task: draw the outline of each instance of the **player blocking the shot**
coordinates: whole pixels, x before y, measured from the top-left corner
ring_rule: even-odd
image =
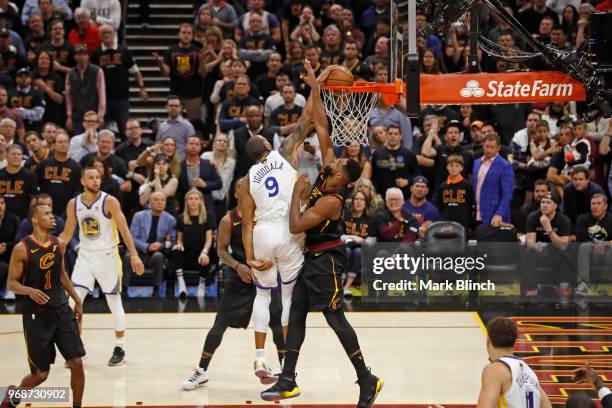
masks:
[[[248,172],[248,180],[238,192],[241,197],[242,231],[247,264],[253,269],[256,292],[253,308],[253,322],[255,333],[255,359],[254,366],[255,374],[263,384],[271,384],[277,380],[267,364],[264,349],[267,329],[270,319],[269,309],[272,296],[271,290],[277,288],[280,280],[282,308],[281,322],[285,333],[288,324],[292,293],[295,282],[304,260],[301,235],[291,234],[289,228],[289,207],[297,173],[298,163],[298,148],[309,133],[312,116],[312,104],[309,99],[291,135],[284,140],[279,151],[275,151],[266,139],[258,135],[250,138],[245,147],[247,154],[255,163]]]
[[[121,299],[121,292],[122,263],[118,250],[119,238],[120,234],[131,255],[131,265],[134,272],[139,275],[143,275],[144,267],[139,257],[125,218],[117,199],[104,192],[100,191],[101,179],[99,172],[94,167],[87,167],[82,170],[81,181],[84,191],[69,201],[66,212],[67,216],[64,230],[59,237],[65,242],[71,238],[78,222],[80,245],[72,276],[72,281],[79,296],[84,301],[88,293],[92,293],[96,280],[105,295],[106,300],[113,317],[116,343],[108,365],[113,366],[122,365],[126,360],[124,348],[124,336],[126,325],[126,318]]]
[[[300,350],[305,337],[307,312],[310,310],[322,311],[330,327],[334,330],[356,371],[360,388],[358,408],[370,408],[383,386],[383,381],[372,374],[365,364],[355,331],[347,320],[342,307],[342,276],[346,258],[343,244],[340,238],[342,234],[341,225],[344,198],[348,184],[357,180],[361,174],[361,169],[358,163],[354,160],[335,157],[330,139],[327,119],[320,95],[320,83],[325,81],[326,71],[316,80],[312,67],[306,62],[307,77],[305,81],[311,88],[311,95],[315,129],[319,139],[324,166],[310,194],[306,210],[300,215],[300,195],[309,187],[307,177],[300,177],[293,191],[289,219],[291,232],[295,234],[306,232],[306,255],[304,265],[293,292],[286,344],[286,354],[281,375],[276,385],[260,394],[263,399],[269,401],[296,397],[301,394],[295,379],[295,370]]]
[[[250,322],[256,291],[253,281],[251,269],[247,266],[242,239],[242,215],[240,209],[241,196],[237,193],[238,206],[226,214],[220,221],[217,242],[217,252],[225,264],[231,268],[225,284],[223,296],[213,325],[207,334],[198,367],[194,371],[193,375],[182,384],[184,390],[194,390],[209,380],[208,367],[216,350],[220,345],[224,334],[228,327],[246,329]],[[280,316],[281,310],[280,297],[273,295],[270,310],[270,325],[280,361],[284,352],[284,341]],[[236,185],[238,191],[249,181],[246,177],[238,180]]]
[[[517,336],[517,329],[515,324],[512,320],[501,317],[494,317],[487,325],[487,352],[491,363],[483,369],[481,380],[481,389],[478,401],[478,408],[493,408],[497,407],[518,408],[550,408],[551,404],[546,394],[540,385],[537,376],[527,364],[513,354],[513,349]]]
[[[55,227],[55,219],[50,206],[43,204],[34,204],[29,211],[33,227],[33,233],[22,240],[15,246],[11,256],[9,267],[8,288],[19,295],[24,295],[23,304],[23,325],[29,366],[31,373],[22,379],[18,387],[29,389],[42,384],[49,375],[50,365],[54,363],[56,354],[56,346],[66,360],[71,371],[71,385],[73,393],[73,407],[80,408],[84,390],[85,376],[81,359],[85,352],[79,333],[78,324],[82,316],[82,307],[81,300],[64,269],[63,261],[65,248],[65,242],[50,234]],[[16,398],[8,399],[8,393],[0,407],[5,408],[17,406],[20,401]],[[66,291],[74,302],[74,311],[69,308]]]

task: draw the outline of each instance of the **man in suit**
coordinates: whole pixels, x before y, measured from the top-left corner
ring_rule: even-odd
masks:
[[[172,246],[176,243],[176,220],[172,215],[165,211],[166,203],[166,196],[161,192],[155,192],[151,194],[150,203],[150,208],[140,211],[135,214],[130,227],[130,231],[132,235],[137,249],[146,268],[152,269],[153,281],[153,296],[157,295],[163,279],[165,264],[165,256],[163,251],[167,245],[168,240]],[[123,284],[126,289],[129,285],[133,271],[130,265],[130,254],[126,253],[123,261],[124,272]]]
[[[184,195],[192,188],[196,188],[203,194],[208,217],[212,224],[213,229],[216,228],[216,217],[214,204],[211,192],[222,188],[222,181],[214,165],[207,160],[200,158],[202,146],[200,138],[196,136],[190,136],[187,140],[185,158],[181,164],[181,173],[179,178],[178,197],[182,209],[184,206]]]
[[[484,156],[475,161],[473,171],[473,177],[472,181],[475,194],[476,208],[476,219],[478,223],[490,224],[494,227],[499,227],[503,223],[511,223],[511,214],[510,207],[514,186],[514,172],[511,164],[499,155],[500,147],[500,140],[498,135],[490,135],[485,138],[483,145]]]

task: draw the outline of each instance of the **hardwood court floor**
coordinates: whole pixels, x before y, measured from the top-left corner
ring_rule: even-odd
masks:
[[[266,386],[261,385],[252,372],[254,346],[252,329],[243,330],[229,329],[209,368],[210,381],[198,390],[189,392],[181,390],[181,383],[190,376],[199,359],[204,338],[214,319],[214,313],[128,314],[126,345],[127,364],[118,368],[105,365],[114,347],[111,314],[85,314],[83,340],[89,357],[84,361],[86,373],[85,406],[200,406],[221,404],[237,406],[260,404],[259,394]],[[475,404],[478,394],[482,367],[488,362],[482,325],[477,314],[470,312],[348,312],[348,318],[355,328],[368,366],[386,382],[377,402],[388,407],[412,404]],[[359,396],[353,369],[332,330],[328,328],[321,313],[314,313],[309,316],[305,341],[297,369],[302,396],[279,406],[354,406]],[[20,315],[0,315],[0,386],[15,384],[28,370]],[[52,368],[46,386],[69,386],[69,373],[58,354],[58,359]],[[279,368],[270,334],[266,354],[275,371]]]

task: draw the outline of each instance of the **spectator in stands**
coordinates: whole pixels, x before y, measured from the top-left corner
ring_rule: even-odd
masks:
[[[590,180],[590,173],[585,167],[576,167],[571,173],[571,182],[564,187],[563,202],[563,212],[570,220],[572,227],[572,231],[578,217],[590,211],[591,203],[591,197],[597,193],[603,193],[603,189],[597,184]]]
[[[69,157],[76,161],[80,162],[82,158],[91,153],[97,153],[97,146],[98,134],[97,130],[99,123],[99,116],[94,110],[83,113],[83,126],[84,130],[82,133],[72,137],[70,141]]]
[[[68,5],[65,0],[52,0],[52,13],[56,15],[60,15],[66,22],[72,20],[73,14],[71,9]],[[27,25],[30,15],[34,12],[40,13],[39,4],[39,0],[25,0],[22,10],[21,15],[21,20],[23,25]]]
[[[563,171],[565,168],[565,151],[569,149],[574,137],[574,135],[572,127],[566,125],[561,128],[557,137],[558,139],[555,150],[551,157],[550,164],[547,171],[547,181],[553,184],[558,195],[562,196],[565,184],[570,181],[569,174]]]
[[[20,241],[33,232],[33,227],[31,219],[28,217],[22,219],[17,230],[15,237],[15,243]],[[35,197],[33,204],[34,205],[38,204],[42,205],[46,205],[53,208],[53,202],[51,196],[45,193],[41,193]],[[56,226],[52,231],[52,235],[59,236],[64,229],[65,223],[62,217],[58,215],[54,211],[53,215],[55,220]]]
[[[528,247],[523,254],[522,276],[524,281],[523,290],[526,296],[533,296],[538,294],[536,287],[543,284],[558,284],[562,282],[569,282],[569,262],[566,251],[571,233],[571,224],[568,218],[558,210],[560,200],[556,193],[552,192],[541,198],[539,211],[534,212],[529,215],[526,222],[526,240]],[[538,272],[539,267],[546,267],[548,272]],[[553,245],[542,246],[542,243],[548,243]]]
[[[318,76],[320,74],[322,66],[320,62],[320,48],[314,45],[310,45],[305,47],[305,58],[309,60],[314,71],[315,76]],[[303,65],[303,59],[302,63],[294,66],[293,72],[293,80],[297,81],[305,72]],[[305,82],[302,81],[298,83],[298,93],[302,94],[306,99],[310,93],[310,88],[306,86]]]
[[[275,139],[279,139],[274,131],[269,128],[263,126],[262,108],[256,105],[248,108],[246,112],[247,126],[240,128],[233,132],[233,143],[235,151],[236,165],[233,178],[234,182],[246,175],[248,170],[254,163],[246,153],[245,147],[247,142],[252,136],[259,135],[263,136],[271,145],[275,146]]]
[[[313,12],[312,7],[306,4],[302,9],[299,18],[299,22],[291,32],[289,37],[291,41],[296,41],[304,45],[314,45],[320,42],[321,38],[315,25],[316,21]]]
[[[129,75],[133,74],[138,85],[139,91],[139,96],[146,102],[148,99],[148,94],[145,88],[143,76],[133,58],[131,51],[124,46],[115,44],[115,32],[113,27],[109,24],[105,24],[100,27],[100,36],[103,43],[92,53],[92,63],[102,68],[105,76],[106,92],[106,109],[105,126],[107,127],[113,119],[116,122],[120,137],[124,139],[126,122],[129,116],[129,92],[130,88],[129,79]]]
[[[552,155],[554,154],[557,149],[555,141],[550,139],[548,125],[547,121],[540,121],[537,126],[533,136],[530,137],[529,148],[529,159],[526,165],[525,179],[523,185],[526,191],[525,201],[530,202],[533,189],[533,183],[537,180],[546,178]]]
[[[115,136],[112,131],[105,129],[98,133],[97,142],[97,151],[86,155],[79,161],[82,168],[86,167],[86,163],[93,157],[96,156],[105,162],[110,168],[112,173],[124,180],[126,179],[128,171],[127,164],[113,153],[115,144]],[[121,186],[123,190],[125,187]]]
[[[375,214],[385,206],[385,202],[381,195],[377,193],[375,188],[373,184],[370,179],[360,178],[354,184],[354,190],[364,193],[366,200],[366,205],[368,206],[370,214]]]
[[[139,188],[139,204],[144,207],[148,204],[153,193],[158,192],[162,192],[166,198],[166,211],[175,216],[178,214],[178,201],[176,196],[178,185],[178,178],[171,173],[169,162],[169,158],[163,154],[159,154],[154,158],[153,165],[153,172]]]
[[[286,134],[292,132],[293,127],[300,117],[303,107],[296,104],[296,87],[290,83],[283,87],[281,93],[284,103],[273,110],[269,119],[269,124],[271,127],[278,128],[281,134]],[[280,130],[285,128],[285,131]]]
[[[121,22],[121,5],[119,0],[81,0],[81,8],[88,11],[93,21],[100,28],[104,25],[110,25],[113,29],[113,35],[119,29]]]
[[[90,11],[80,7],[75,10],[76,27],[71,30],[68,37],[68,42],[74,46],[75,46],[75,52],[78,45],[85,45],[89,55],[91,55],[96,48],[100,45],[101,41],[99,35],[99,30],[95,23],[92,21]]]
[[[295,40],[291,40],[288,46],[288,53],[285,60],[283,67],[292,73],[300,69],[300,66],[303,66],[305,53],[305,46],[300,42]]]
[[[0,133],[4,136],[7,146],[11,144],[16,144],[21,146],[25,150],[25,146],[23,143],[23,136],[20,141],[16,137],[16,124],[14,120],[8,117],[0,120]]]
[[[442,56],[442,48],[440,40],[436,35],[431,34],[426,37],[426,47],[435,51],[438,56]],[[417,9],[416,16],[416,25],[417,33],[422,32],[427,28],[428,21],[427,20],[427,16],[421,9]]]
[[[362,248],[368,238],[376,240],[376,226],[374,217],[367,205],[366,197],[364,193],[356,190],[351,194],[350,208],[344,212],[343,221],[343,232],[342,239],[345,244],[345,250],[347,257],[346,274],[346,278],[344,282],[344,296],[352,296],[350,289],[356,277],[361,274],[361,260]]]
[[[522,25],[532,34],[537,34],[542,20],[545,17],[550,17],[555,23],[555,25],[559,23],[559,17],[555,11],[546,6],[546,0],[533,0],[532,6],[523,11],[518,14],[517,18]]]
[[[170,93],[179,97],[183,106],[185,107],[187,117],[192,120],[197,119],[202,119],[202,80],[206,75],[206,66],[204,62],[204,56],[205,48],[201,49],[197,46],[193,44],[193,25],[183,22],[180,26],[178,36],[179,40],[178,44],[170,47],[166,51],[163,58],[156,52],[152,53],[157,62],[161,75],[170,77]]]
[[[178,217],[177,230],[177,242],[171,250],[176,251],[176,274],[179,287],[179,296],[186,297],[186,285],[183,276],[184,271],[200,271],[200,278],[196,297],[205,297],[206,287],[213,283],[214,277],[210,263],[210,252],[213,241],[213,228],[206,210],[202,193],[196,189],[192,189],[185,195],[185,208],[182,215]]]
[[[23,141],[25,134],[25,129],[20,112],[8,108],[8,90],[0,85],[0,132],[7,138],[7,142],[12,141],[15,135],[17,135],[17,141]],[[11,119],[6,122],[5,119]]]
[[[551,33],[551,38],[550,45],[558,49],[563,50],[569,50],[568,36],[562,26],[557,26],[552,28]]]
[[[574,123],[573,130],[574,137],[568,149],[564,149],[566,165],[564,169],[564,173],[570,173],[574,168],[579,167],[590,169],[592,161],[591,142],[587,139],[586,124],[583,120],[579,120]]]
[[[378,98],[377,106],[372,111],[369,121],[369,126],[373,127],[381,125],[388,129],[390,126],[399,127],[401,134],[401,142],[403,147],[411,151],[413,144],[413,133],[411,123],[407,116],[394,107],[386,104],[383,98]]]
[[[436,54],[434,50],[430,49],[425,49],[420,55],[419,65],[419,69],[424,73],[429,74],[440,74],[448,72],[443,60]],[[381,41],[381,39],[378,40]]]
[[[489,120],[484,123],[482,129],[482,137],[483,135],[482,144],[488,136],[497,136],[500,140],[500,155],[509,161],[510,159],[511,151],[508,145],[502,143],[501,140],[502,140],[498,130],[499,126],[497,122]],[[481,150],[480,154],[481,155],[484,153]],[[481,145],[481,149],[484,147]],[[476,154],[474,157],[477,158]]]
[[[217,224],[227,211],[227,205],[228,193],[232,183],[236,164],[236,160],[229,155],[229,139],[227,135],[220,133],[214,138],[212,151],[204,152],[200,158],[207,160],[214,165],[222,181],[222,187],[212,192],[212,196],[215,207],[215,211],[217,218]]]
[[[64,121],[65,114],[64,97],[64,90],[65,82],[63,78],[55,72],[54,59],[50,51],[41,48],[37,54],[34,62],[33,85],[35,89],[44,94],[44,113],[42,117],[42,123],[50,122],[59,123]]]
[[[324,31],[322,51],[320,55],[320,60],[323,69],[330,65],[336,65],[340,63],[343,58],[342,45],[342,36],[339,28],[334,24],[333,24],[326,27]]]
[[[30,170],[23,166],[23,150],[21,146],[13,144],[6,147],[6,156],[7,164],[6,168],[0,170],[0,194],[4,196],[7,211],[15,214],[21,219],[26,217],[29,208],[35,197],[38,193],[38,181],[36,175]]]
[[[420,226],[416,218],[411,214],[405,214],[402,208],[404,201],[404,197],[402,191],[398,188],[392,187],[387,190],[385,199],[386,207],[381,210],[376,216],[377,240],[381,242],[416,242],[421,230],[424,234],[424,228],[420,230]]]
[[[376,28],[377,21],[385,20],[389,20],[390,17],[389,2],[385,0],[374,0],[372,5],[366,9],[362,16],[360,21],[360,25],[364,30],[366,36],[372,36]]]
[[[221,88],[220,93],[220,97],[223,101],[227,99],[231,98],[235,96],[235,84],[237,79],[241,76],[246,74],[248,68],[244,60],[237,57],[231,61],[231,66],[232,78],[224,84]],[[254,97],[252,98],[260,99],[261,95],[257,87],[253,82],[249,81],[250,88],[249,91],[249,96]]]
[[[195,135],[195,130],[190,121],[182,117],[181,113],[183,106],[181,100],[178,96],[171,95],[167,97],[166,110],[168,113],[168,118],[160,124],[156,137],[156,142],[159,142],[169,136],[174,140],[180,160],[185,159],[185,147],[188,137]]]
[[[223,39],[223,33],[221,29],[213,24],[212,20],[213,18],[212,9],[204,7],[200,9],[196,16],[194,24],[194,40],[204,45],[209,45],[209,39],[206,34],[208,32],[209,34],[213,32],[207,30],[213,30],[216,32],[218,29],[219,39],[219,46]]]
[[[170,169],[172,173],[178,177],[181,173],[181,160],[177,150],[176,141],[170,136],[166,136],[159,142],[157,142],[152,146],[147,147],[140,155],[136,161],[137,168],[138,167],[142,166],[146,168],[146,174],[149,176],[153,171],[153,159],[159,154],[165,154],[170,160]]]
[[[27,66],[27,62],[24,56],[25,54],[25,48],[21,39],[16,33],[11,32],[5,28],[0,28],[0,53],[2,60],[2,64],[0,67],[0,73],[4,74],[14,79],[17,69]],[[4,86],[8,86],[8,84],[3,83]],[[0,22],[4,20],[0,17]],[[13,33],[16,36],[13,39]]]
[[[458,154],[450,154],[446,160],[447,179],[437,187],[435,197],[433,201],[436,205],[440,215],[439,219],[446,221],[453,221],[463,225],[466,229],[470,227],[472,223],[474,206],[474,193],[471,183],[463,177],[464,165],[464,161],[462,156]]]
[[[93,111],[97,113],[98,119],[96,128],[103,123],[106,110],[106,89],[104,73],[102,69],[98,66],[90,63],[87,48],[82,45],[76,45],[75,52],[76,66],[69,71],[66,77],[65,89],[66,107],[66,128],[76,134],[84,132],[84,127],[81,123],[85,117],[84,114],[89,111]]]
[[[503,223],[510,223],[510,206],[514,185],[514,173],[511,164],[499,155],[500,147],[500,138],[492,135],[485,138],[483,146],[484,156],[475,161],[472,174],[473,188],[475,192],[476,214],[476,221],[498,227]]]
[[[52,122],[48,122],[43,125],[43,128],[41,134],[44,142],[43,143],[48,149],[53,150],[58,129],[56,124]]]
[[[380,36],[376,41],[374,49],[374,54],[370,55],[366,58],[364,62],[368,65],[376,72],[377,67],[381,65],[386,65],[388,62],[388,53],[389,51],[388,38],[384,36]]]
[[[6,287],[8,272],[8,268],[13,247],[15,243],[15,238],[19,223],[19,218],[14,213],[7,212],[6,207],[6,203],[3,194],[0,194],[0,290]],[[15,299],[15,294],[7,290],[5,294],[5,299]]]
[[[225,38],[231,38],[233,27],[235,26],[238,16],[234,7],[225,1],[221,0],[209,0],[203,7],[210,8],[213,14],[213,24],[221,28],[223,30]]]
[[[429,225],[433,222],[437,221],[440,217],[439,212],[435,205],[426,198],[429,192],[428,181],[424,176],[414,176],[410,182],[410,198],[406,200],[402,207],[403,212],[407,214],[411,214],[416,218],[420,225]]]
[[[363,145],[359,144],[355,144],[343,147],[343,151],[341,157],[343,157],[354,160],[359,163],[361,170],[362,168],[361,178],[371,179],[372,171],[372,165],[368,158]]]
[[[241,75],[235,82],[234,93],[234,97],[224,101],[221,108],[218,120],[220,130],[224,132],[237,129],[246,125],[247,120],[246,115],[246,111],[249,106],[256,105],[260,105],[259,100],[249,95],[250,87],[249,77],[245,75]]]
[[[25,137],[25,142],[27,149],[29,153],[29,157],[25,165],[29,169],[35,172],[38,165],[49,156],[50,150],[43,146],[43,141],[41,136],[35,131],[29,131]]]
[[[266,128],[270,128],[270,118],[273,111],[285,103],[282,92],[285,86],[291,84],[290,77],[288,73],[284,70],[282,70],[277,75],[275,79],[275,89],[272,93],[265,101],[263,114],[265,119]],[[296,93],[294,103],[301,108],[304,108],[306,101],[305,97],[301,93]]]
[[[265,71],[265,65],[270,55],[275,52],[274,40],[270,35],[265,33],[262,28],[263,20],[263,16],[258,13],[250,13],[249,20],[250,30],[240,39],[238,51],[240,58],[250,62],[250,67],[249,72],[255,79]]]
[[[64,215],[69,200],[81,191],[80,176],[81,168],[77,162],[68,156],[70,141],[68,134],[63,130],[59,130],[55,138],[55,142],[53,146],[53,155],[40,163],[37,169],[40,191],[50,195],[54,204],[53,211],[55,214]]]
[[[533,36],[543,44],[549,44],[551,41],[552,28],[558,24],[558,19],[554,19],[549,16],[544,16],[540,22],[538,32]]]
[[[46,50],[50,52],[53,57],[54,69],[61,74],[63,79],[69,70],[76,65],[74,57],[75,51],[73,45],[66,41],[65,36],[65,23],[61,20],[55,20],[51,22],[50,29],[50,41],[41,45],[41,50]]]
[[[146,268],[145,275],[152,274],[153,292],[154,297],[158,296],[159,287],[163,281],[165,266],[165,257],[163,251],[167,245],[174,245],[176,242],[176,221],[174,217],[165,211],[166,205],[166,196],[161,192],[154,192],[151,196],[149,208],[136,213],[130,226],[130,231],[134,239],[135,245],[142,260]],[[130,263],[130,254],[126,253],[124,257],[124,276],[123,283],[124,287],[129,287],[133,273]]]
[[[372,69],[366,63],[362,63],[359,58],[359,44],[355,41],[349,38],[344,42],[343,51],[342,65],[350,70],[356,80],[362,80],[369,81],[372,79],[373,75]]]
[[[29,68],[21,68],[17,71],[16,80],[16,87],[9,92],[9,103],[11,108],[18,111],[23,120],[26,131],[31,130],[39,131],[42,126],[42,121],[45,110],[45,103],[43,94],[32,86],[32,75]]]
[[[588,36],[587,29],[589,25],[591,20],[591,16],[595,9],[592,4],[588,3],[581,3],[578,9],[579,18],[577,22],[576,47],[580,47]]]
[[[387,128],[387,142],[386,146],[375,150],[372,156],[372,180],[378,191],[385,191],[391,187],[398,187],[408,193],[409,180],[414,176],[420,174],[420,170],[414,153],[402,146],[400,130],[398,126],[392,125]]]
[[[200,158],[202,144],[200,139],[196,136],[190,136],[187,142],[185,159],[181,164],[181,171],[179,179],[179,188],[178,197],[184,197],[187,192],[193,188],[195,188],[203,194],[207,211],[211,225],[216,229],[216,215],[212,192],[222,188],[222,181],[214,165],[207,160]],[[184,203],[182,203],[181,208],[184,208]]]
[[[16,33],[23,34],[23,29],[21,19],[20,11],[18,7],[13,7],[14,3],[11,6],[9,0],[0,0],[0,8],[3,10],[0,13],[0,17],[6,20],[4,24],[0,24],[0,27],[5,27],[10,30],[14,31]]]
[[[591,282],[591,265],[607,268],[612,264],[612,216],[608,211],[608,199],[606,195],[602,193],[594,193],[590,199],[590,212],[578,216],[575,227],[575,236],[577,242],[586,243],[581,245],[578,250],[577,260],[578,282],[574,295],[584,299],[588,294],[588,290]]]
[[[100,190],[109,194],[117,199],[123,207],[123,193],[121,189],[121,184],[125,181],[111,172],[112,170],[106,161],[96,156],[93,156],[86,162],[84,167],[92,167],[97,170],[101,178],[101,183]]]
[[[48,36],[45,30],[43,19],[40,13],[36,12],[37,13],[32,13],[28,21],[29,35],[25,37],[26,55],[27,62],[31,65],[33,62],[37,52],[42,44],[48,40]],[[49,0],[42,0],[45,1]]]
[[[564,119],[569,119],[574,120],[576,118],[567,114],[565,110],[566,110],[566,106],[564,102],[553,102],[546,108],[545,113],[542,114],[541,118],[549,123],[549,127],[552,134],[558,134],[560,127],[560,122]]]
[[[0,170],[5,168],[7,166],[6,153],[6,147],[7,145],[5,137],[0,133]]]
[[[545,179],[539,179],[534,182],[533,195],[532,200],[523,204],[519,210],[516,219],[513,221],[517,231],[520,235],[524,235],[526,230],[526,221],[529,215],[534,212],[539,210],[540,206],[540,202],[543,197],[551,193],[551,185]]]
[[[247,33],[251,31],[250,24],[250,16],[253,14],[260,14],[262,17],[262,31],[266,34],[270,35],[274,40],[275,43],[280,43],[281,39],[281,34],[280,23],[278,19],[274,14],[264,10],[264,0],[249,0],[248,4],[250,11],[240,16],[237,21],[236,27],[234,30],[234,38],[236,42],[240,42],[241,38]]]
[[[128,211],[134,211],[139,208],[139,188],[145,182],[147,173],[144,165],[138,165],[138,158],[145,150],[153,144],[149,139],[143,139],[140,124],[137,119],[128,119],[126,123],[126,133],[127,139],[118,146],[115,151],[115,155],[127,164],[128,170],[126,177],[130,182],[131,186],[124,196],[124,200],[125,206]]]
[[[577,5],[571,4],[567,4],[563,9],[561,20],[561,26],[566,34],[568,35],[568,39],[571,39],[571,43],[575,45],[575,41],[577,32],[577,24],[579,17]]]
[[[371,127],[371,135],[369,143],[371,149],[374,150],[384,146],[386,144],[387,138],[386,128],[382,125],[379,125]]]
[[[61,13],[57,13],[58,9],[53,7],[52,0],[39,0],[38,4],[43,25],[43,30],[49,35],[51,22],[57,20],[63,21],[62,15]],[[31,16],[37,14],[34,11],[30,17],[29,22],[31,22]]]
[[[344,43],[349,42],[355,42],[358,49],[362,49],[366,42],[365,35],[359,28],[355,26],[354,21],[354,13],[352,9],[348,8],[344,8],[341,12],[341,19],[338,25],[342,33],[342,39]]]
[[[267,72],[262,74],[257,77],[255,83],[261,94],[264,99],[269,97],[271,93],[276,90],[276,78],[280,71],[281,73],[282,63],[282,57],[278,52],[274,52],[269,55],[266,65],[267,67]],[[254,0],[259,1],[261,0]]]

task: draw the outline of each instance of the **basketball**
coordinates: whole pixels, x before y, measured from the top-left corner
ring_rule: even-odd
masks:
[[[354,78],[351,72],[348,68],[338,65],[334,65],[331,69],[329,74],[324,83],[324,85],[331,86],[352,86],[354,82]]]

